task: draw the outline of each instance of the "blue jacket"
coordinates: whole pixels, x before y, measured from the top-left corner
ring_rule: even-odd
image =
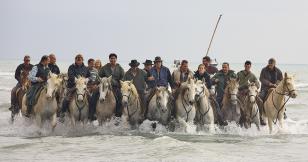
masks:
[[[154,67],[156,66],[152,67],[150,71],[151,75],[155,78],[155,82],[154,80],[151,85],[147,85],[150,87],[148,88],[152,88],[156,86],[161,86],[168,87],[168,82],[171,87],[172,83],[172,82],[170,70],[166,67],[165,66],[161,66],[160,72],[158,74],[156,67]]]

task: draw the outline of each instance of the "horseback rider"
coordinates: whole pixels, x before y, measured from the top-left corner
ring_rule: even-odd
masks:
[[[83,60],[84,60],[82,54],[77,54],[75,58],[75,63],[69,66],[68,71],[67,91],[66,95],[64,98],[61,111],[59,120],[61,121],[59,122],[64,122],[64,119],[65,113],[68,109],[70,101],[75,90],[75,78],[80,76],[81,77],[89,78],[90,77],[90,73],[87,67],[84,65]]]
[[[95,60],[91,58],[88,61],[88,68],[90,75],[89,80],[87,84],[88,89],[90,94],[88,98],[89,102],[89,118],[91,121],[95,120],[95,118],[94,116],[96,112],[96,107],[97,101],[99,97],[99,92],[97,91],[97,87],[99,83],[99,78],[98,71],[95,67]]]
[[[211,58],[208,56],[204,56],[202,61],[205,66],[205,68],[206,68],[208,73],[211,75],[213,75],[218,72],[218,69],[214,66],[211,65]]]
[[[232,70],[230,70],[229,63],[225,62],[222,65],[222,70],[219,71],[213,76],[212,81],[213,84],[217,86],[215,87],[216,93],[216,101],[213,97],[212,100],[214,101],[217,112],[218,121],[219,121],[221,125],[226,125],[228,124],[224,121],[223,121],[221,109],[222,107],[222,102],[224,94],[225,87],[227,86],[227,83],[231,78],[236,79],[237,77],[234,71]]]
[[[206,70],[206,68],[204,64],[200,64],[198,67],[198,69],[199,70],[195,71],[194,76],[195,79],[200,80],[204,80],[205,83],[207,88],[210,89],[212,85],[212,81],[211,81],[209,73]]]
[[[173,82],[172,89],[173,95],[175,99],[176,99],[179,93],[179,88],[181,85],[181,83],[185,82],[190,78],[194,78],[194,74],[193,73],[188,67],[188,61],[186,60],[182,60],[181,64],[179,68],[175,70],[174,71],[172,74],[172,84]]]
[[[241,96],[240,99],[247,94],[248,90],[248,81],[250,82],[254,82],[259,90],[260,84],[258,80],[255,75],[251,72],[251,61],[249,61],[247,60],[244,65],[244,67],[245,69],[237,73],[237,75],[239,82],[239,95]]]
[[[212,79],[212,83],[216,85],[216,91],[217,95],[216,99],[219,104],[220,108],[222,107],[222,102],[224,94],[224,90],[227,85],[227,81],[228,81],[232,78],[236,79],[237,77],[237,76],[233,70],[230,70],[229,65],[229,63],[225,62],[222,65],[222,70],[218,71],[213,77]]]
[[[30,117],[32,110],[33,105],[34,107],[36,96],[37,94],[47,81],[50,70],[48,66],[49,62],[49,56],[45,55],[41,57],[41,59],[39,64],[35,65],[30,72],[28,77],[31,82],[31,86],[29,91],[27,93],[27,110],[25,115],[26,117]]]
[[[154,87],[163,86],[167,88],[168,88],[168,82],[170,86],[172,86],[172,82],[170,70],[166,67],[162,65],[162,61],[161,57],[157,56],[154,61],[154,66],[150,69],[151,74],[154,78],[155,84],[154,82]]]
[[[111,53],[109,56],[109,60],[110,62],[105,65],[100,69],[99,74],[100,77],[107,77],[112,76],[112,83],[113,92],[115,96],[116,100],[116,110],[115,115],[116,117],[120,117],[122,114],[122,98],[121,89],[120,80],[122,80],[124,76],[124,69],[116,62],[117,60],[117,56],[115,53]]]
[[[144,64],[144,68],[143,70],[147,73],[147,77],[146,81],[147,87],[146,89],[147,91],[154,87],[155,81],[154,83],[155,78],[152,76],[150,71],[153,65],[152,61],[151,60],[147,60],[142,64]]]
[[[131,67],[125,74],[123,79],[124,81],[128,81],[133,80],[133,84],[134,84],[136,88],[141,101],[141,105],[144,111],[146,107],[146,102],[145,93],[146,87],[147,73],[143,70],[138,68],[138,66],[141,64],[136,60],[131,60],[131,61],[129,64],[130,68]]]
[[[11,94],[11,107],[9,109],[10,111],[14,111],[16,110],[17,98],[16,93],[17,89],[18,89],[22,86],[21,79],[21,75],[22,73],[29,74],[33,66],[34,65],[30,64],[30,56],[26,55],[25,57],[24,55],[24,63],[21,64],[16,68],[15,73],[15,78],[17,81],[17,82],[16,86],[12,89]],[[26,77],[28,77],[27,75]]]
[[[268,65],[262,69],[261,73],[260,74],[261,87],[261,91],[259,96],[262,100],[264,102],[266,101],[269,90],[269,89],[274,88],[276,88],[279,83],[279,82],[283,80],[283,76],[281,71],[280,69],[276,67],[276,61],[274,58],[270,58],[268,61]],[[284,118],[287,118],[286,113],[284,113]]]
[[[50,54],[49,56],[50,62],[48,65],[48,66],[50,70],[50,72],[51,72],[58,75],[60,74],[60,69],[59,68],[56,64],[56,56],[54,54]]]

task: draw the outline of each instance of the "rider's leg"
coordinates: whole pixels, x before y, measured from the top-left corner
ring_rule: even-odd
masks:
[[[116,101],[116,105],[115,116],[117,117],[121,117],[122,113],[122,96],[121,91],[119,87],[113,87],[113,90],[115,95]]]

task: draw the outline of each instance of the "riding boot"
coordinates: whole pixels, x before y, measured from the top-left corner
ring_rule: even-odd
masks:
[[[288,119],[287,118],[286,112],[284,112],[284,120]]]
[[[113,87],[113,90],[115,95],[116,101],[116,105],[115,116],[117,117],[121,117],[122,115],[122,95],[120,90],[121,89],[117,87]]]
[[[99,96],[98,93],[94,92],[93,93],[92,95],[89,99],[89,120],[92,121],[96,120],[95,113],[96,115],[96,104]]]
[[[214,99],[214,102],[216,107],[217,117],[219,125],[223,126],[227,126],[228,124],[224,119],[223,121],[223,116],[221,111],[221,107],[218,102],[217,103]]]

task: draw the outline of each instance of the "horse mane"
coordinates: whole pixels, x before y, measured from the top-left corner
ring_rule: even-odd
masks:
[[[230,79],[228,84],[227,85],[224,90],[224,94],[228,94],[229,92],[228,93],[228,88],[235,89],[237,85],[237,83],[236,79]]]
[[[137,97],[138,99],[139,97],[139,95],[135,86],[134,87],[134,83],[133,85],[130,81],[124,81],[122,85],[122,89],[126,91],[128,91],[129,87],[131,88],[133,95]]]

